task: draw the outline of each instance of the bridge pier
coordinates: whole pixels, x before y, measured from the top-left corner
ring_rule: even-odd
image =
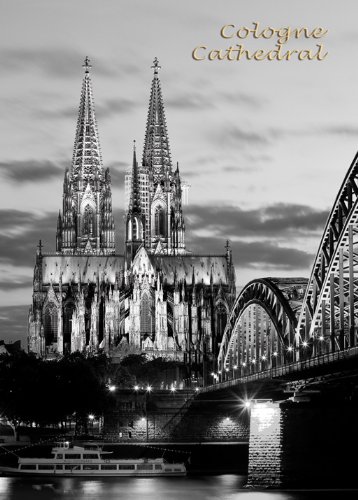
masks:
[[[331,488],[353,487],[356,483],[356,461],[350,458],[356,455],[358,441],[355,422],[357,421],[358,412],[356,404],[334,400],[317,401],[307,396],[295,397],[289,400],[280,402],[259,401],[252,404],[250,419],[248,486],[260,488],[308,487]]]

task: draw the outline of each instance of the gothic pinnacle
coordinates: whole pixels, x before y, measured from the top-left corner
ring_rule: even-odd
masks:
[[[87,55],[84,61],[84,64],[81,66],[85,68],[85,73],[88,74],[90,69],[91,67],[92,69],[92,65],[90,64],[90,60],[88,56]]]
[[[155,57],[153,63],[154,64],[150,67],[154,69],[154,75],[158,75],[159,69],[161,69],[161,66],[159,65],[159,61],[157,57]]]

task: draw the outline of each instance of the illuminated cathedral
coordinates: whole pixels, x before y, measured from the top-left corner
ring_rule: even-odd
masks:
[[[64,175],[62,208],[58,216],[55,253],[45,253],[40,242],[37,250],[33,284],[33,300],[29,315],[28,350],[42,357],[52,357],[76,351],[87,353],[105,352],[108,356],[122,349],[132,349],[149,355],[177,359],[186,363],[200,363],[217,355],[229,312],[235,298],[235,275],[231,250],[228,244],[222,255],[195,255],[186,249],[183,204],[186,188],[181,179],[178,162],[174,165],[171,158],[159,72],[160,67],[156,58],[152,67],[154,72],[151,88],[142,159],[139,163],[135,144],[133,150],[133,157],[125,179],[126,195],[125,244],[123,253],[115,253],[115,224],[112,212],[111,179],[109,169],[103,166],[93,98],[89,59],[86,57],[72,163]]]

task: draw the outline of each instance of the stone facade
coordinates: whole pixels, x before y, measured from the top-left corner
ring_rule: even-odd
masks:
[[[132,165],[126,179],[128,202],[125,224],[126,236],[124,254],[116,254],[111,191],[112,185],[109,170],[103,167],[95,113],[89,61],[86,59],[72,165],[65,173],[62,210],[58,217],[55,253],[43,253],[41,242],[37,250],[33,286],[33,302],[29,314],[28,349],[40,356],[54,356],[73,351],[113,353],[118,350],[131,348],[133,353],[143,351],[153,356],[161,356],[198,364],[216,357],[229,312],[235,298],[235,275],[230,246],[221,256],[194,255],[187,250],[185,244],[185,227],[182,206],[184,192],[178,165],[173,169],[166,125],[163,99],[158,73],[160,64],[155,60],[142,162],[138,164],[136,150],[134,145]]]
[[[104,438],[110,442],[154,442],[199,443],[248,443],[249,432],[247,414],[233,410],[233,402],[222,402],[215,404],[196,397],[194,391],[178,390],[174,395],[168,391],[157,391],[149,395],[141,393],[135,394],[131,391],[122,391],[117,394],[116,408],[104,416]]]

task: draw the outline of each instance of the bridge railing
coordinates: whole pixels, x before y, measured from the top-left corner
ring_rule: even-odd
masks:
[[[282,366],[265,370],[244,376],[230,376],[227,374],[227,379],[203,388],[203,392],[235,386],[239,383],[246,383],[266,379],[279,378],[293,373],[307,370],[316,367],[355,357],[358,357],[358,346],[344,350],[320,355],[304,360],[288,363]]]

